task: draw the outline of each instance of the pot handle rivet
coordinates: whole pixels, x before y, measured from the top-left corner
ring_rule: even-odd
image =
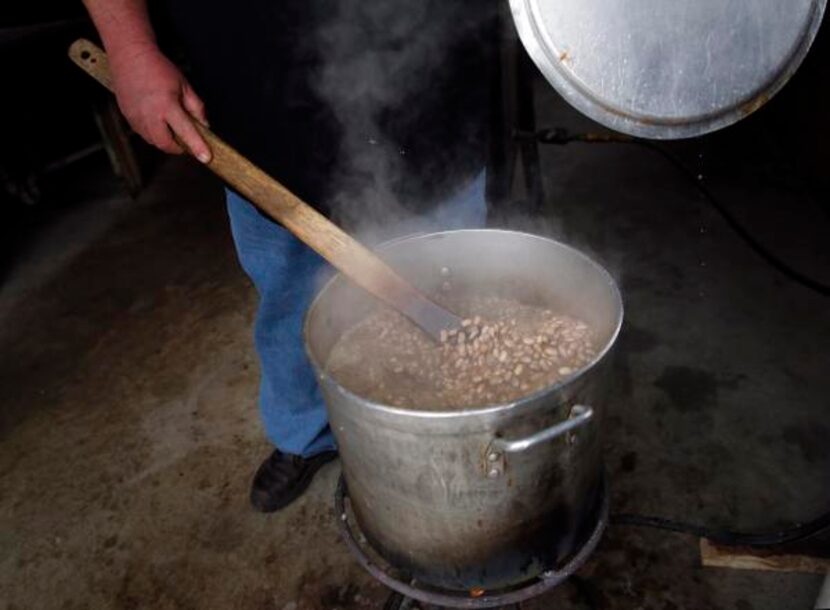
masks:
[[[522,452],[542,443],[553,440],[567,433],[575,431],[593,419],[594,411],[590,406],[580,405],[574,405],[571,409],[567,419],[525,438],[512,440],[501,438],[494,439],[488,448],[487,454],[514,453]]]

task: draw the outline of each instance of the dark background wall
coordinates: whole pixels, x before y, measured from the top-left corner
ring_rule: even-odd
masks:
[[[107,95],[65,58],[67,45],[80,35],[95,36],[80,1],[44,0],[31,3],[4,3],[0,11],[0,71],[3,75],[3,93],[0,97],[0,228],[0,258],[12,256],[29,228],[48,221],[66,202],[61,173],[83,171],[83,163],[53,171],[55,163],[79,150],[100,143],[91,108]],[[830,59],[830,26],[825,23],[806,61],[785,88],[762,109],[733,127],[692,141],[670,143],[673,148],[695,160],[705,151],[704,172],[784,183],[830,210],[830,174],[827,170],[830,153],[830,85],[827,78],[827,66]],[[103,151],[92,159],[106,163]],[[540,78],[535,86],[547,87]]]
[[[801,67],[786,86],[764,107],[735,126],[708,137],[711,152],[720,156],[725,162],[738,163],[743,159],[753,159],[759,169],[771,169],[789,166],[790,170],[814,191],[821,194],[825,206],[830,205],[830,172],[827,167],[830,156],[830,85],[828,67],[830,63],[830,20],[826,17],[811,50]]]
[[[825,22],[810,54],[805,61],[802,70],[796,74],[787,90],[782,92],[781,99],[772,105],[770,116],[775,128],[780,134],[784,145],[791,147],[794,161],[803,166],[811,181],[822,188],[825,195],[830,193],[830,167],[827,162],[830,157],[830,75],[830,29],[825,15]],[[830,200],[825,198],[825,204],[830,205]]]

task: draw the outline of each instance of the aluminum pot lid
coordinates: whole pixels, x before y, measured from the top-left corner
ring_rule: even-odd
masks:
[[[607,127],[641,137],[667,139],[696,136],[730,125],[759,108],[784,85],[803,60],[817,32],[828,0],[509,0],[519,35],[531,58],[558,92],[580,111]]]

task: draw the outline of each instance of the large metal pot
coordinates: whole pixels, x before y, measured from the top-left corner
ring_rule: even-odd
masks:
[[[319,376],[356,518],[370,545],[388,561],[426,583],[450,589],[497,588],[523,582],[554,566],[580,546],[595,520],[602,475],[599,432],[602,413],[605,365],[622,323],[622,302],[616,284],[605,270],[579,251],[556,241],[524,233],[494,230],[465,230],[414,236],[381,246],[379,253],[406,277],[426,291],[436,291],[448,281],[452,291],[507,294],[527,303],[543,304],[580,317],[595,327],[601,347],[597,360],[576,375],[514,403],[462,410],[415,410],[374,403],[352,393],[327,374],[324,366],[331,348],[343,331],[366,315],[376,303],[339,275],[324,287],[307,313],[305,335],[308,352]]]

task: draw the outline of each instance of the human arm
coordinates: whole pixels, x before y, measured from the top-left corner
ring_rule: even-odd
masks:
[[[159,49],[150,21],[145,0],[84,0],[108,53],[115,91],[119,106],[133,129],[147,141],[166,152],[178,154],[184,151],[173,137],[174,133],[201,162],[208,162],[211,157],[210,149],[193,124],[190,114],[203,124],[207,124],[204,105],[180,71]]]

